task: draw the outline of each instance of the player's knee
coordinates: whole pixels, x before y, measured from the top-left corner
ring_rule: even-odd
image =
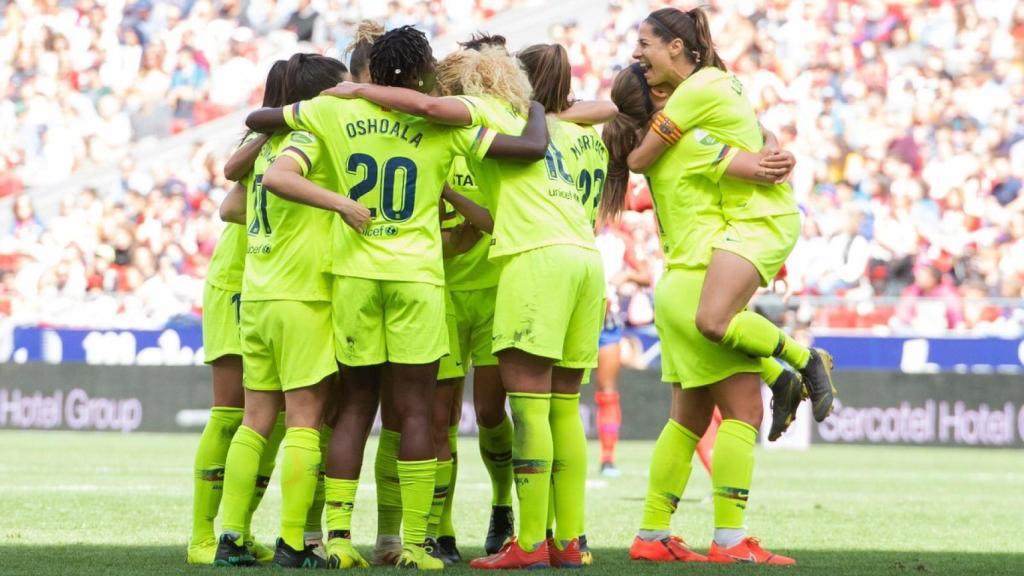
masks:
[[[503,404],[491,403],[477,403],[475,410],[477,421],[480,425],[489,428],[494,428],[501,424],[505,417],[505,410]]]
[[[695,321],[696,326],[701,334],[706,338],[714,342],[720,342],[724,339],[728,326],[728,319],[719,317],[712,313],[698,310]]]

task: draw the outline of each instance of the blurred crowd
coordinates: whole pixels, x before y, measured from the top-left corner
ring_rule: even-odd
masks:
[[[353,24],[364,16],[380,19],[390,26],[415,23],[431,36],[443,35],[452,24],[482,23],[499,11],[521,4],[523,0],[398,0],[375,2],[348,0],[10,0],[0,16],[0,136],[7,143],[0,157],[0,196],[17,193],[28,187],[60,183],[85,166],[117,163],[140,139],[161,138],[258,102],[266,71],[273,60],[304,47],[338,56],[349,43]]]
[[[791,181],[804,216],[804,231],[770,302],[786,297],[780,318],[796,325],[937,333],[949,330],[980,330],[1013,335],[1024,329],[1024,195],[1021,191],[1024,174],[1024,2],[1004,0],[943,1],[725,0],[710,2],[713,31],[721,55],[743,82],[761,120],[798,159]],[[485,31],[487,18],[530,0],[487,0],[360,2],[352,0],[50,0],[9,2],[0,22],[0,85],[8,88],[0,109],[0,132],[9,144],[0,163],[0,195],[65,179],[77,168],[124,159],[134,142],[185,129],[255,101],[267,62],[303,42],[337,55],[348,44],[353,22],[366,15],[389,25],[416,24],[435,37],[470,22]],[[201,277],[220,224],[213,215],[224,185],[215,153],[198,147],[188,173],[132,174],[129,160],[122,190],[77,191],[66,199],[56,221],[41,223],[33,217],[30,196],[19,196],[14,234],[0,237],[0,309],[57,306],[58,298],[39,304],[36,295],[64,294],[122,307],[131,321],[158,322],[198,307]],[[651,295],[662,265],[656,226],[642,177],[636,180],[630,195],[631,212],[599,233],[621,321],[637,327],[651,323]],[[566,22],[551,26],[550,38],[569,49],[577,97],[606,97],[616,72],[631,61],[639,20],[664,2],[614,2],[599,27]],[[36,309],[25,317],[69,319]],[[86,317],[70,298],[65,313]]]

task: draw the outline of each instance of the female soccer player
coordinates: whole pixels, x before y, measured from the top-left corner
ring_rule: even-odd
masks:
[[[545,534],[554,443],[552,435],[552,392],[571,395],[578,387],[584,368],[596,366],[597,344],[603,301],[603,277],[588,215],[565,164],[565,152],[550,144],[543,161],[526,164],[484,162],[472,168],[494,198],[494,230],[490,258],[501,266],[495,306],[492,350],[498,357],[501,377],[508,394],[516,430],[512,456],[520,507],[520,535],[509,540],[496,554],[472,561],[471,566],[486,569],[541,567],[551,565]],[[525,97],[505,102],[485,92],[481,69],[486,63],[501,67],[502,74],[490,78],[490,86],[527,86],[511,93],[529,94],[529,83],[513,60],[510,66],[496,64],[510,59],[503,49],[484,47],[481,51],[465,50],[453,64],[450,92],[465,94],[454,98],[437,98],[411,91],[359,85],[340,86],[331,92],[338,95],[363,97],[387,107],[420,115],[434,121],[457,125],[483,125],[513,133],[522,127]],[[563,449],[575,449],[579,443],[568,440]],[[565,549],[579,548],[574,536]]]
[[[372,221],[362,233],[335,226],[332,272],[334,276],[335,341],[345,397],[328,465],[328,503],[340,501],[350,513],[365,440],[374,416],[381,371],[387,366],[392,378],[383,380],[400,420],[401,441],[397,469],[401,484],[403,551],[398,565],[434,570],[444,565],[423,549],[436,472],[436,461],[430,432],[433,394],[439,358],[448,353],[447,328],[436,321],[445,313],[439,207],[441,189],[455,155],[533,159],[543,158],[548,138],[541,107],[535,105],[523,136],[505,136],[484,128],[455,129],[364,101],[346,102],[325,96],[282,109],[265,109],[251,114],[247,122],[254,130],[271,131],[286,127],[309,130],[323,139],[331,164],[341,171],[350,196],[371,209]],[[370,73],[374,84],[431,91],[434,79],[434,58],[424,34],[407,25],[386,33],[372,45]],[[327,545],[329,557],[343,530],[328,514],[328,526],[332,536]]]
[[[316,140],[307,133],[295,132],[272,137],[260,152],[252,173],[251,208],[246,210],[248,242],[241,307],[242,352],[245,364],[245,414],[228,451],[224,490],[224,527],[216,555],[217,565],[252,565],[256,559],[241,545],[242,521],[249,506],[257,468],[278,412],[287,402],[286,429],[283,444],[281,533],[273,561],[275,565],[286,567],[317,567],[325,564],[304,541],[303,532],[316,489],[321,459],[320,428],[328,381],[336,371],[332,350],[322,345],[329,340],[331,327],[330,284],[320,268],[327,253],[322,240],[330,235],[331,215],[266,193],[270,164],[279,154],[303,160],[317,152]],[[340,80],[347,69],[339,61],[315,55],[297,54],[289,60],[284,78],[289,102],[311,97]],[[339,196],[333,208],[356,227],[369,213],[356,203]]]
[[[373,20],[366,19],[359,22],[352,40],[345,52],[349,55],[349,71],[352,81],[360,83],[369,83],[371,79],[369,70],[370,52],[374,42],[386,32],[384,26]]]
[[[669,521],[688,479],[693,453],[717,405],[725,418],[715,443],[713,472],[716,537],[709,557],[715,561],[729,561],[730,554],[754,562],[793,563],[790,559],[764,552],[753,539],[744,539],[742,520],[751,478],[754,442],[761,419],[760,373],[771,368],[759,360],[703,338],[694,322],[700,285],[711,256],[711,244],[725,226],[720,185],[723,175],[754,179],[765,170],[758,165],[758,156],[730,149],[700,130],[692,130],[647,172],[661,231],[668,268],[655,290],[656,325],[662,342],[663,381],[673,384],[671,415],[655,446],[641,531],[631,547],[631,557],[638,560],[663,561],[705,561],[709,558],[690,550],[681,539],[670,535]],[[624,160],[638,140],[638,130],[656,110],[640,68],[638,64],[618,74],[611,95],[620,109],[620,117],[606,127],[604,137],[610,152],[610,174],[603,207],[606,214],[615,215],[622,209],[628,175]]]
[[[707,338],[756,358],[780,357],[803,375],[810,393],[814,418],[820,422],[829,415],[835,392],[831,378],[832,357],[825,351],[802,346],[765,318],[745,308],[758,287],[765,286],[776,276],[799,236],[800,216],[790,187],[780,183],[756,185],[729,177],[722,182],[726,228],[715,240],[714,251],[702,290],[696,318],[697,329]],[[674,88],[674,93],[638,148],[629,157],[630,170],[643,173],[659,156],[685,133],[698,128],[727,145],[749,151],[760,150],[763,144],[761,131],[740,81],[729,73],[714,48],[706,15],[699,7],[688,11],[666,8],[651,13],[641,26],[634,56],[645,68],[645,77],[650,85],[666,84]]]
[[[225,462],[231,439],[242,420],[244,409],[244,390],[242,382],[242,361],[239,331],[239,311],[246,246],[244,222],[244,188],[241,195],[242,223],[229,224],[224,228],[209,264],[204,292],[203,329],[205,361],[210,364],[213,387],[213,402],[209,419],[197,447],[194,470],[193,526],[187,553],[187,564],[213,564],[217,546],[213,525],[221,502]],[[224,174],[230,181],[243,183],[268,137],[250,132],[225,165]],[[266,80],[263,101],[264,106],[284,105],[284,81],[285,61],[277,61],[271,67]],[[257,508],[276,461],[272,457],[261,463],[251,510]],[[244,541],[252,553],[263,561],[271,560],[273,552],[261,544],[246,529]],[[272,453],[276,456],[276,442]]]

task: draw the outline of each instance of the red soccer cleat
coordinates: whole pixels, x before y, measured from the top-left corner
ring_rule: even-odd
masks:
[[[581,568],[583,564],[582,554],[579,539],[571,539],[563,550],[559,550],[553,539],[548,539],[547,544],[549,553],[550,565],[555,568],[563,568],[570,569]]]
[[[763,549],[756,538],[747,537],[738,544],[730,548],[723,548],[712,542],[707,559],[713,563],[750,563],[776,565],[795,565],[796,561],[791,558],[769,552]]]
[[[658,562],[709,562],[707,557],[690,549],[682,538],[676,536],[672,536],[653,541],[646,541],[637,536],[630,549],[630,559],[635,560]]]
[[[507,569],[538,569],[551,567],[548,545],[546,541],[542,541],[533,552],[527,552],[520,547],[515,537],[509,539],[497,553],[486,557],[474,559],[470,563],[470,567],[476,569],[494,570]]]

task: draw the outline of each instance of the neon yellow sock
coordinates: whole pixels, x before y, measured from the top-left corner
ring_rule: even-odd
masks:
[[[247,541],[254,539],[251,528],[252,518],[259,506],[268,488],[274,470],[276,466],[277,455],[285,434],[285,413],[280,411],[270,435],[266,440],[266,444],[260,459],[258,473],[255,482],[255,486],[245,519],[244,532]]]
[[[555,491],[554,480],[553,481],[555,467],[553,463],[552,484],[549,490],[549,501],[547,519],[546,528],[547,532],[552,532],[555,525],[556,514]]]
[[[762,368],[761,375],[762,380],[769,386],[773,385],[784,371],[784,367],[777,361],[773,358],[761,358],[761,364]]]
[[[511,420],[506,417],[499,425],[493,428],[479,427],[479,450],[492,484],[492,506],[512,506],[512,488],[514,479],[512,465],[513,426]]]
[[[452,464],[451,477],[449,483],[448,494],[443,509],[438,529],[438,535],[454,537],[455,533],[452,519],[454,498],[458,469],[458,426],[450,426],[448,431],[449,445],[452,456]]]
[[[400,535],[402,518],[402,499],[398,474],[397,461],[401,436],[399,432],[381,428],[375,463],[375,477],[377,496],[378,522],[377,535]]]
[[[397,466],[401,492],[402,506],[402,532],[403,545],[408,546],[421,544],[426,540],[427,525],[430,514],[436,476],[437,459],[418,461],[398,461]]]
[[[334,537],[350,538],[352,518],[359,480],[355,479],[328,478],[325,481],[327,524],[328,533]]]
[[[280,477],[281,483],[282,504],[280,537],[293,549],[302,550],[304,546],[304,530],[307,514],[314,498],[321,463],[320,442],[320,434],[318,430],[310,428],[292,427],[287,429],[283,443],[283,459]]]
[[[677,507],[690,475],[692,457],[701,438],[674,420],[669,419],[658,438],[651,459],[648,486],[640,530],[669,532],[671,517]]]
[[[222,503],[223,508],[222,523],[224,532],[230,532],[243,536],[247,533],[246,521],[255,488],[260,459],[267,443],[266,439],[254,430],[244,425],[240,425],[232,440],[226,458]]]
[[[322,537],[322,524],[326,495],[325,488],[326,462],[333,430],[330,426],[324,425],[320,432],[320,443],[321,461],[317,484],[312,504],[307,514],[306,524],[304,530],[306,538],[315,537]]]
[[[809,349],[799,344],[766,318],[752,311],[744,310],[734,316],[728,327],[721,343],[753,357],[779,357],[795,368],[800,369],[807,365],[810,353]]]
[[[190,542],[198,542],[214,538],[214,521],[218,512],[222,496],[226,458],[233,437],[242,421],[244,410],[240,408],[214,406],[211,410],[209,419],[204,429],[197,448],[194,461],[193,500],[193,522]]]
[[[712,479],[715,528],[742,528],[752,477],[757,430],[748,424],[738,420],[724,419],[719,428],[713,450],[712,461]]]
[[[508,394],[514,420],[515,434],[512,451],[512,462],[519,505],[519,518],[520,522],[519,545],[523,550],[530,551],[545,540],[553,451],[551,428],[549,420],[551,408],[551,394],[515,393]]]
[[[587,446],[585,433],[579,411],[580,395],[553,393],[549,418],[553,443],[552,483],[554,491],[554,503],[556,523],[555,540],[558,544],[565,543],[585,533],[585,496],[587,465]]]
[[[426,535],[429,538],[437,538],[439,526],[444,507],[448,496],[453,468],[453,460],[447,460],[443,461],[437,460],[433,497],[427,526]]]

